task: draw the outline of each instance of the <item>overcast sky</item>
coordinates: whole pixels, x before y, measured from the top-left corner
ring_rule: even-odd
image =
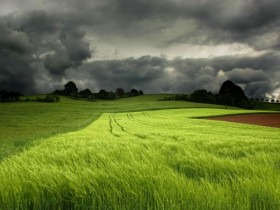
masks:
[[[0,0],[0,89],[19,91],[26,94],[52,91],[63,88],[63,84],[70,80],[75,81],[79,89],[89,88],[93,91],[98,91],[102,88],[112,90],[121,87],[127,90],[134,88],[141,89],[147,93],[190,93],[197,89],[206,89],[216,93],[224,80],[230,79],[241,86],[249,97],[261,97],[270,96],[279,97],[280,87],[280,23],[280,0],[137,0]]]

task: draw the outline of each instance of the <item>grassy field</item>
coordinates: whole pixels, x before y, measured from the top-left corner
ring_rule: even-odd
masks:
[[[279,129],[266,127],[196,119],[196,117],[243,113],[247,113],[251,111],[207,108],[201,109],[189,108],[187,109],[177,109],[120,113],[105,113],[96,121],[85,128],[78,131],[54,136],[39,142],[31,148],[0,163],[0,209],[214,209],[251,209],[280,209],[280,164],[279,152],[280,148]]]
[[[32,146],[33,142],[43,138],[49,137],[59,133],[64,133],[78,130],[85,127],[97,119],[102,113],[109,112],[117,112],[134,111],[149,110],[194,107],[218,107],[220,106],[203,104],[168,101],[156,101],[159,99],[164,97],[164,95],[146,95],[138,97],[121,99],[122,100],[90,102],[78,100],[74,100],[62,97],[61,102],[57,103],[28,102],[10,103],[0,103],[0,160],[22,151],[26,147]]]
[[[222,106],[170,101],[157,101],[162,95],[150,95],[113,101],[100,101],[96,102],[78,101],[65,98],[59,103],[1,103],[0,142],[0,210],[21,209],[157,209],[233,209],[248,210],[258,209],[280,210],[280,149],[279,128],[273,128],[201,119],[201,117],[234,114],[259,112],[236,109],[226,109]]]

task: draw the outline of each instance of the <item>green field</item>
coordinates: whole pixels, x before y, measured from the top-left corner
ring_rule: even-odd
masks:
[[[8,145],[12,142],[9,157],[3,155],[0,164],[0,209],[142,209],[238,209],[242,210],[261,209],[280,210],[280,148],[279,129],[266,127],[208,120],[198,117],[257,112],[248,110],[228,109],[211,105],[172,101],[168,102],[156,101],[159,96],[144,96],[113,101],[86,102],[63,99],[61,103],[53,104],[31,103],[0,104],[1,108],[1,145]],[[23,142],[21,146],[15,144],[19,141]],[[13,133],[13,125],[18,134]]]
[[[192,103],[188,103],[180,101],[176,102],[172,101],[156,101],[159,99],[164,97],[164,95],[144,95],[144,96],[121,99],[120,100],[106,101],[91,102],[79,100],[74,100],[63,97],[59,103],[26,102],[12,103],[0,103],[0,160],[22,151],[26,147],[32,146],[33,142],[41,139],[45,137],[49,137],[59,133],[64,133],[78,130],[85,127],[100,117],[102,113],[109,112],[124,112],[133,111],[152,110],[176,108],[201,107],[222,107],[222,106]]]

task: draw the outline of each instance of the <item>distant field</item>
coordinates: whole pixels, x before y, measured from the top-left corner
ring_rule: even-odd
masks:
[[[253,112],[244,110],[232,110],[209,108],[200,109],[194,108],[183,109],[118,113],[105,113],[98,120],[81,130],[55,136],[40,142],[31,148],[0,163],[0,209],[150,209],[227,209],[246,210],[259,209],[280,210],[280,153],[279,128],[274,128],[200,119],[198,117],[245,113]]]
[[[8,103],[0,103],[0,160],[7,157],[22,151],[26,146],[30,146],[33,142],[45,137],[49,137],[59,133],[64,133],[78,130],[87,126],[99,117],[102,113],[109,112],[125,112],[147,110],[152,110],[176,108],[199,107],[219,107],[223,108],[222,106],[202,104],[184,102],[182,101],[156,101],[159,99],[164,97],[164,95],[146,95],[142,96],[110,101],[103,101],[91,102],[78,100],[74,100],[62,97],[61,102],[57,103],[28,102]],[[36,98],[37,96],[32,97]]]

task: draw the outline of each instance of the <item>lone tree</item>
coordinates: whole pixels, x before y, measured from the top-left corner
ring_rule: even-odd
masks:
[[[232,81],[228,80],[222,84],[222,85],[219,91],[222,101],[223,104],[231,106],[236,106],[243,107],[249,105],[249,101],[247,97],[245,96],[244,92],[241,87],[233,83]]]
[[[65,88],[64,93],[65,91],[65,95],[72,96],[76,96],[78,92],[78,88],[77,88],[75,83],[72,81],[70,81],[64,85]]]

